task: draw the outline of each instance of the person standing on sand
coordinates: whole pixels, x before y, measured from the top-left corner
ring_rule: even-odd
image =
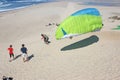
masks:
[[[24,62],[28,61],[28,57],[27,52],[28,51],[24,44],[22,44],[22,46],[21,50],[23,58],[23,62]]]
[[[14,48],[13,50],[12,45],[10,45],[10,47],[8,49],[10,57],[10,59],[9,61],[11,62],[14,58],[14,54],[13,52]],[[12,58],[13,56],[13,59],[11,59]]]

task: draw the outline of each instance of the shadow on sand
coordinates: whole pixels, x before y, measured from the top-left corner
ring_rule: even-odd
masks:
[[[22,54],[17,55],[14,59],[15,60],[20,57],[21,57]]]
[[[89,37],[80,41],[74,43],[69,45],[62,48],[61,51],[63,51],[75,49],[85,47],[94,43],[98,41],[100,39],[95,35],[93,35]]]
[[[34,56],[34,54],[33,54],[29,56],[28,55],[28,60],[31,60]]]

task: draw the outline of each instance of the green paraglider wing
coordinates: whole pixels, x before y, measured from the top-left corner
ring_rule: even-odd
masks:
[[[80,10],[74,13],[70,16],[65,19],[58,27],[56,31],[56,39],[59,39],[72,36],[86,33],[91,32],[98,30],[100,30],[102,27],[102,19],[98,10],[94,8],[89,8],[81,10]]]

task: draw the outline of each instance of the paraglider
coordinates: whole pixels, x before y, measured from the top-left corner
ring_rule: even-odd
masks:
[[[85,8],[87,9],[83,9],[76,12],[66,18],[58,27],[56,31],[56,32],[55,36],[57,40],[60,39],[68,37],[71,37],[75,35],[78,35],[90,32],[96,31],[101,29],[103,24],[102,23],[102,18],[99,11],[95,8]]]

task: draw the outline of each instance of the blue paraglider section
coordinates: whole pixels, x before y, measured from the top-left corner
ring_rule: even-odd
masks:
[[[87,9],[80,10],[72,14],[71,16],[72,16],[85,15],[85,14],[89,15],[93,15],[100,16],[100,14],[98,10],[94,8],[85,8]]]

